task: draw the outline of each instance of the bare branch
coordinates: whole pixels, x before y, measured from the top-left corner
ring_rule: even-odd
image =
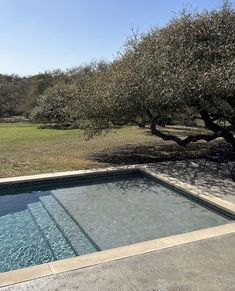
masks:
[[[200,140],[204,140],[207,142],[209,142],[217,138],[222,136],[222,132],[217,132],[213,134],[206,134],[190,135],[184,139],[182,139],[174,135],[164,133],[156,128],[156,122],[154,119],[151,124],[151,130],[152,134],[157,136],[163,139],[164,140],[168,140],[176,142],[179,146],[185,146],[191,142],[196,142]]]

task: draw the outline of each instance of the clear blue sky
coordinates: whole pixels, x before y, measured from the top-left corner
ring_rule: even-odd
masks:
[[[63,69],[72,67],[97,59],[102,59],[111,60],[121,47],[126,38],[130,33],[132,27],[137,28],[142,32],[147,30],[154,25],[163,25],[185,7],[198,10],[209,9],[221,6],[222,0],[193,0],[189,1],[185,0],[0,0],[0,73],[16,73],[24,75],[33,74],[58,68]]]

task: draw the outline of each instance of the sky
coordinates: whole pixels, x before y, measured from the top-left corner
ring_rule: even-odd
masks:
[[[189,1],[185,0],[0,0],[0,73],[26,75],[30,75],[47,70],[71,68],[95,60],[103,59],[108,61],[112,60],[120,49],[133,28],[143,33],[153,26],[162,26],[179,13],[184,8],[199,10],[217,8],[221,6],[222,0],[193,0]]]

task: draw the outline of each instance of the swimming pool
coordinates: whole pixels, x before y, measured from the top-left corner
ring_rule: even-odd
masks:
[[[77,177],[8,184],[0,189],[0,272],[12,270],[77,256],[154,239],[230,223],[231,219],[222,212],[218,213],[207,206],[194,201],[180,192],[146,175],[142,171],[136,171],[123,172]]]

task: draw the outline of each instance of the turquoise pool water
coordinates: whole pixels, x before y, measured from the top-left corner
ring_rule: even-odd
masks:
[[[40,190],[32,185],[30,187],[18,188],[11,190],[11,195],[0,195],[0,268],[1,272],[94,252],[107,249],[153,239],[219,225],[229,223],[229,219],[204,207],[147,177],[138,176],[123,177],[86,183],[82,185],[64,185],[56,184]]]

